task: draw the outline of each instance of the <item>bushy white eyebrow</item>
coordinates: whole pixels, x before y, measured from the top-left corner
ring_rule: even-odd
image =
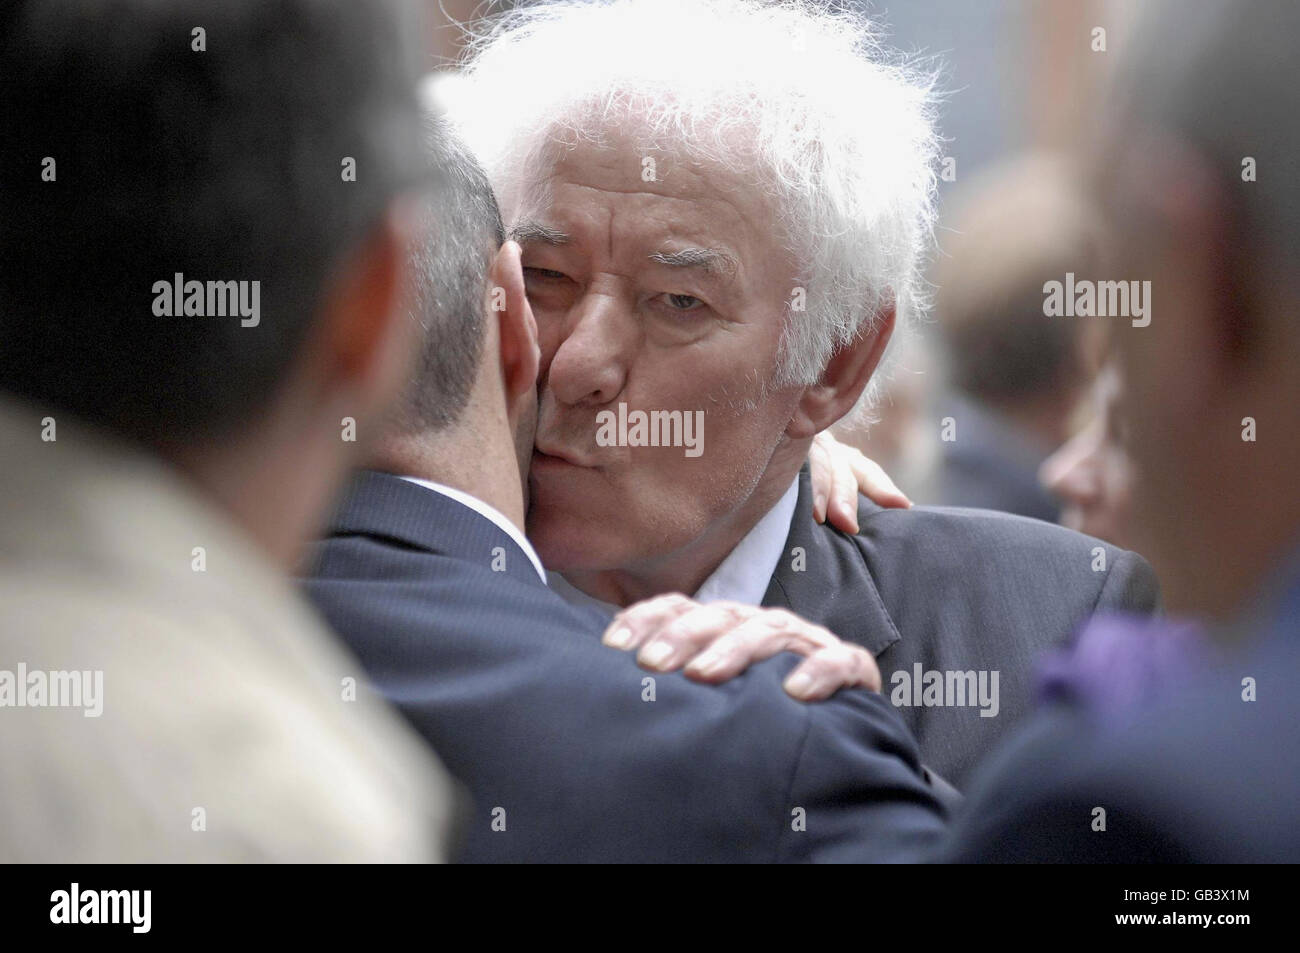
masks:
[[[534,221],[526,221],[513,226],[510,231],[510,238],[520,243],[532,242],[558,246],[570,244],[572,240],[571,236],[559,229]]]
[[[722,250],[702,247],[689,247],[675,252],[667,253],[654,253],[649,256],[649,261],[670,267],[687,268],[697,268],[712,274],[716,274],[730,277],[734,275],[738,268],[738,263],[732,255]]]

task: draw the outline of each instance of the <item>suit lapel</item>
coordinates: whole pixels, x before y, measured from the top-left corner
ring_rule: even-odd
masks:
[[[857,642],[877,656],[900,639],[900,634],[885,607],[862,552],[854,539],[826,525],[818,525],[812,517],[812,498],[809,472],[806,464],[799,474],[798,502],[780,562],[763,599],[763,606],[786,608],[830,630],[842,638]]]

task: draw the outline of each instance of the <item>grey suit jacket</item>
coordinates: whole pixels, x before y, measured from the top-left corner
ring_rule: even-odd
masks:
[[[1066,644],[1082,621],[1101,608],[1151,613],[1158,605],[1158,583],[1149,565],[1138,555],[1051,524],[992,511],[921,507],[887,511],[860,497],[860,534],[853,536],[814,522],[807,467],[800,475],[799,500],[781,560],[764,597],[764,606],[787,608],[874,652],[880,665],[884,692],[918,740],[924,764],[960,788],[975,762],[1024,715],[1031,701],[1036,659],[1043,650]]]

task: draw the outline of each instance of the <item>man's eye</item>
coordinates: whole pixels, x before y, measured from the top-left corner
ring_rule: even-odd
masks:
[[[531,276],[547,280],[559,280],[568,277],[562,272],[549,269],[531,267],[524,267],[525,276]]]
[[[665,302],[671,310],[683,312],[687,312],[696,310],[704,305],[704,301],[691,295],[667,293],[662,296]]]

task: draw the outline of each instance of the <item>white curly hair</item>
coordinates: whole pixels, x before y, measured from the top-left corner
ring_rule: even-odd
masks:
[[[805,308],[796,313],[788,303],[774,385],[807,385],[817,381],[835,350],[851,341],[891,303],[896,309],[895,342],[923,312],[923,270],[933,234],[938,140],[934,126],[934,75],[885,50],[872,23],[855,9],[825,0],[600,0],[528,6],[506,12],[472,35],[461,73],[441,95],[448,116],[487,170],[508,220],[530,188],[529,171],[546,167],[550,152],[580,140],[602,141],[603,131],[617,128],[651,150],[675,151],[753,178],[775,208],[774,232],[797,261]],[[874,381],[861,407],[874,401]]]

